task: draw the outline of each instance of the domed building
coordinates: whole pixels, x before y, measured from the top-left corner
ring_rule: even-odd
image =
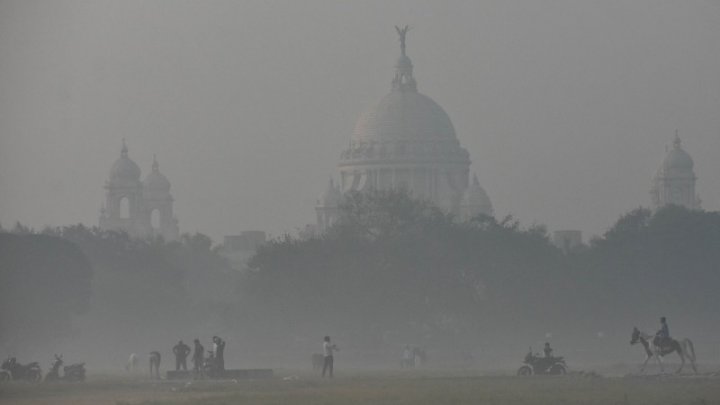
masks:
[[[173,199],[170,193],[171,182],[159,171],[157,159],[153,157],[152,172],[141,182],[141,170],[135,162],[129,158],[127,147],[123,139],[121,154],[112,167],[104,187],[106,191],[106,200],[101,210],[99,221],[99,228],[106,230],[121,230],[134,237],[146,237],[161,236],[166,240],[175,240],[179,238],[179,232],[177,220],[173,214]]]
[[[680,139],[676,131],[673,147],[667,153],[662,165],[656,173],[652,181],[651,194],[653,206],[657,209],[667,205],[676,205],[685,207],[689,209],[701,209],[700,200],[696,193],[695,186],[697,178],[694,171],[694,163],[692,158],[682,147]]]
[[[348,148],[342,152],[339,165],[340,177],[339,192],[362,191],[370,189],[405,189],[418,198],[429,200],[442,209],[463,218],[480,214],[493,215],[490,199],[477,181],[469,185],[470,160],[468,151],[460,145],[448,114],[434,100],[418,91],[417,82],[413,75],[413,63],[406,53],[406,39],[407,27],[396,28],[400,37],[401,53],[395,65],[395,72],[390,91],[374,106],[362,114],[356,124]],[[324,231],[337,211],[337,206],[331,206],[320,200],[316,208],[318,216],[318,230]]]

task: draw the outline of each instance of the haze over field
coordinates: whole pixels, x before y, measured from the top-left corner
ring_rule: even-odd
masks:
[[[695,0],[489,0],[485,1],[195,0],[0,0],[0,402],[33,404],[358,403],[428,404],[449,403],[567,404],[718,403],[720,393],[720,2]]]
[[[153,152],[172,184],[181,231],[204,231],[215,239],[247,229],[264,229],[276,235],[314,222],[313,204],[331,174],[336,176],[339,154],[347,144],[359,114],[388,92],[399,45],[392,25],[409,24],[408,45],[420,91],[436,100],[449,113],[462,145],[467,148],[480,181],[492,200],[498,218],[512,213],[525,224],[544,223],[552,229],[581,229],[587,234],[601,234],[624,212],[649,202],[650,181],[677,129],[695,163],[698,191],[707,210],[720,210],[720,4],[712,1],[398,1],[150,2],[91,1],[34,2],[6,0],[0,3],[0,223],[7,226],[17,221],[36,227],[79,223],[96,226],[103,184],[125,137],[133,160],[149,173]]]

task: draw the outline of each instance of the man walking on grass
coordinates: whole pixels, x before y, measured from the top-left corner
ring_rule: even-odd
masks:
[[[333,368],[334,364],[333,351],[340,351],[335,344],[331,344],[329,335],[324,337],[323,348],[324,360],[322,374],[323,379],[328,371],[329,378],[333,378]]]

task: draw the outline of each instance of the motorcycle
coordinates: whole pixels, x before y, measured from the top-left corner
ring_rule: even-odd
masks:
[[[42,380],[42,370],[36,361],[26,365],[19,364],[14,356],[5,360],[0,367],[0,369],[7,371],[13,380],[26,380],[32,382],[38,382]]]
[[[207,377],[211,378],[218,377],[222,374],[222,370],[220,368],[216,358],[213,351],[208,351],[208,357],[205,358],[201,367],[201,374],[203,377]]]
[[[85,372],[84,363],[78,363],[63,367],[63,374],[61,377],[59,371],[63,363],[62,355],[55,355],[55,360],[52,365],[51,369],[47,374],[45,378],[46,382],[58,381],[79,382],[85,380]]]
[[[545,357],[538,354],[533,354],[531,348],[529,352],[525,357],[524,362],[526,364],[519,368],[517,372],[517,376],[529,376],[534,374],[549,375],[562,375],[566,374],[566,364],[562,356],[554,357]]]

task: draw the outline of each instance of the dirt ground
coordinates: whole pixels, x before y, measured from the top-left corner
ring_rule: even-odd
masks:
[[[359,372],[341,375],[332,380],[323,380],[312,374],[282,370],[276,372],[276,378],[269,380],[245,381],[155,381],[118,375],[97,376],[79,384],[58,383],[50,384],[32,384],[13,382],[0,385],[0,404],[40,405],[45,404],[61,405],[198,404],[290,404],[295,405],[314,404],[517,404],[526,405],[589,404],[632,405],[636,404],[671,405],[679,404],[698,405],[720,404],[720,377],[713,374],[690,376],[603,377],[593,373],[580,373],[559,377],[546,377],[482,376],[469,373],[425,372]]]

